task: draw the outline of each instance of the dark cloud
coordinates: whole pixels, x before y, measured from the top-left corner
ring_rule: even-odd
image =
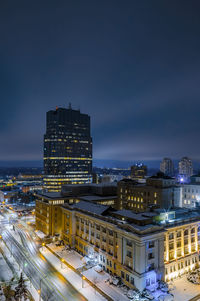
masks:
[[[199,114],[200,106],[200,38],[199,1],[147,1],[66,1],[10,1],[0,3],[0,17],[1,21],[0,34],[1,45],[0,50],[0,99],[1,103],[0,118],[0,137],[1,141],[0,160],[42,160],[42,142],[45,129],[45,112],[57,106],[67,106],[71,101],[74,108],[80,108],[82,112],[90,114],[92,119],[92,131],[94,142],[94,158],[112,160],[158,160],[164,156],[178,158],[186,154],[195,159],[200,160],[199,150],[200,144],[198,135],[200,130]]]

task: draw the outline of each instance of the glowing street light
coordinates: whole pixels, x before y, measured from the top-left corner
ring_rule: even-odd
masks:
[[[41,300],[41,290],[39,288],[37,291],[39,295],[39,300]]]
[[[84,288],[84,280],[87,278],[84,276],[82,276],[82,288]]]
[[[41,295],[42,285],[42,281],[48,276],[46,275],[40,279],[40,289],[38,291],[39,297],[39,301],[41,301]]]
[[[61,261],[61,268],[65,268],[63,266],[63,264],[65,260],[62,258]]]
[[[43,241],[42,246],[42,251],[44,251],[44,249],[45,243]]]

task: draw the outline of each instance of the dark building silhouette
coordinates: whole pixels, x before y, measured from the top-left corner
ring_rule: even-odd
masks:
[[[49,191],[60,191],[63,184],[79,184],[90,183],[92,178],[92,140],[90,132],[90,116],[83,114],[78,110],[73,110],[70,105],[69,108],[56,108],[56,110],[48,111],[46,117],[46,132],[44,136],[44,188]]]
[[[169,158],[163,158],[162,162],[160,164],[160,171],[164,173],[166,175],[170,176],[174,176],[174,166],[173,161]]]
[[[147,166],[141,163],[138,163],[132,166],[131,167],[131,178],[140,179],[144,179],[147,175]]]

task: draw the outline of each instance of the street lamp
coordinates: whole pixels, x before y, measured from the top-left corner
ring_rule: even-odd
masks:
[[[87,278],[84,276],[82,276],[82,288],[84,288],[84,280]]]
[[[65,260],[62,258],[61,261],[61,268],[65,268],[63,266],[63,264]]]
[[[10,246],[11,244],[11,253],[10,257],[12,257],[13,253],[12,255],[12,249],[13,245],[11,241]]]
[[[44,251],[44,249],[45,243],[43,241],[42,246],[42,251]]]
[[[40,279],[40,287],[38,291],[39,297],[39,301],[41,301],[41,292],[42,286],[41,288],[42,283],[42,280],[48,276],[46,275]]]

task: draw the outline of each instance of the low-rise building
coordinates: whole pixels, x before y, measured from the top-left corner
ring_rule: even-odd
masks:
[[[104,270],[113,275],[120,277],[123,283],[132,288],[136,287],[140,290],[153,285],[156,285],[157,281],[161,279],[164,274],[164,230],[162,226],[155,224],[151,224],[152,219],[152,215],[147,213],[147,215],[137,214],[127,210],[114,211],[110,207],[97,204],[88,205],[88,202],[81,201],[80,203],[70,205],[66,204],[62,206],[63,213],[62,218],[62,240],[83,255],[93,257],[102,266]]]
[[[194,208],[200,205],[200,183],[191,183],[189,184],[185,184],[181,185],[182,194],[182,198],[181,207]]]
[[[36,229],[41,231],[48,235],[55,235],[56,233],[60,233],[61,221],[61,211],[60,206],[66,203],[70,204],[77,203],[81,201],[86,201],[91,204],[95,203],[104,205],[108,205],[114,207],[116,206],[117,198],[117,184],[81,184],[79,185],[69,185],[63,186],[61,192],[47,192],[35,193],[36,201]]]
[[[137,163],[137,164],[131,166],[131,178],[134,179],[144,179],[147,175],[147,166],[141,163]]]
[[[152,206],[160,208],[165,208],[167,209],[173,206],[180,206],[181,202],[181,187],[178,185],[176,185],[175,179],[167,176],[161,173],[156,174],[158,175],[147,178],[146,183],[139,183],[131,179],[124,179],[118,182],[118,202],[116,207],[119,209],[128,209],[132,210],[136,212],[142,212],[147,210]]]
[[[200,237],[200,209],[175,208],[171,210],[159,209],[153,209],[148,212],[140,213],[135,213],[129,209],[117,210],[109,206],[102,205],[82,200],[77,203],[70,203],[61,198],[55,197],[52,201],[52,195],[48,197],[44,195],[42,200],[36,202],[36,228],[41,227],[42,231],[47,234],[53,235],[57,234],[65,243],[76,250],[84,256],[88,256],[94,258],[99,265],[106,271],[121,278],[122,282],[131,288],[137,288],[141,291],[145,288],[151,288],[156,285],[159,279],[168,281],[194,268],[199,265]]]
[[[36,207],[35,211],[36,223],[36,230],[40,230],[41,231],[47,235],[53,236],[57,234],[61,233],[61,228],[62,224],[61,222],[62,218],[62,214],[61,205],[63,205],[66,201],[60,193],[55,192],[51,192],[51,193],[36,194]]]
[[[141,290],[155,286],[158,280],[162,279],[166,281],[173,279],[199,265],[200,235],[200,210],[190,210],[182,208],[177,208],[172,211],[168,211],[161,209],[155,209],[154,211],[143,213],[134,213],[129,210],[114,210],[109,207],[95,204],[89,207],[87,202],[82,202],[75,204],[62,206],[63,213],[62,218],[62,237],[64,241],[83,255],[94,257],[101,266],[109,273],[120,277],[123,283],[127,285],[131,288],[135,287]]]
[[[165,274],[164,278],[166,282],[167,281],[177,277],[193,269],[199,265],[200,238],[200,210],[191,210],[180,208],[174,211],[166,213],[167,212],[163,212],[163,216],[165,216],[164,226],[166,230],[165,234],[164,251],[165,270]]]

